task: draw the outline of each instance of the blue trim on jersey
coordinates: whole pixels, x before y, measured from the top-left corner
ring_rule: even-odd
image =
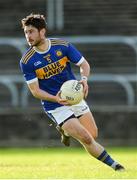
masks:
[[[50,49],[46,52],[42,54],[41,54],[37,52],[32,48],[29,49],[25,54],[20,62],[21,69],[23,73],[26,80],[27,81],[31,80],[37,77],[39,82],[40,89],[41,89],[53,95],[56,95],[58,91],[59,91],[61,86],[65,81],[73,79],[76,79],[71,69],[71,65],[70,64],[71,62],[76,64],[81,60],[82,56],[78,50],[71,44],[63,40],[59,39],[48,39],[51,44],[51,45]],[[63,105],[60,104],[44,100],[42,100],[42,104],[46,112],[47,111],[52,110]]]

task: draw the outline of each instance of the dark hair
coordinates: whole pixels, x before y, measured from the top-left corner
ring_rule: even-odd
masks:
[[[26,18],[23,18],[21,21],[23,30],[25,26],[27,26],[31,25],[38,29],[39,30],[43,29],[43,28],[47,29],[47,25],[44,15],[39,14],[35,14],[31,13],[30,15],[26,16]]]

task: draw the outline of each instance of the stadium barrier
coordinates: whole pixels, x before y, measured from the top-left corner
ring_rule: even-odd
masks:
[[[7,87],[10,92],[11,96],[11,102],[12,106],[16,107],[17,106],[26,107],[30,104],[29,103],[28,97],[30,93],[26,84],[26,82],[25,84],[22,75],[15,76],[17,75],[0,75],[0,83]],[[137,84],[137,75],[127,75],[121,76],[123,75],[104,74],[95,74],[89,77],[89,82],[114,82],[118,84],[123,87],[124,92],[125,91],[127,99],[127,105],[135,105],[135,93],[132,86],[131,87],[131,82],[136,82]],[[23,87],[22,85],[21,93],[18,92],[18,89],[16,85],[18,83],[22,83]],[[81,77],[77,76],[78,79]],[[19,93],[20,95],[22,97],[19,97]],[[21,105],[20,103],[21,101]]]

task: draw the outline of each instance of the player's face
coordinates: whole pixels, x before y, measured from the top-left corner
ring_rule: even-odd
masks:
[[[38,31],[38,29],[30,25],[31,26],[25,26],[24,29],[25,36],[27,41],[30,47],[31,46],[37,46],[41,43],[42,39],[42,37],[40,31]]]

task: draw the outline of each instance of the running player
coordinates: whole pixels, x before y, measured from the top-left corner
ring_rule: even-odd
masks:
[[[104,148],[104,147],[99,144],[95,140],[98,134],[97,127],[92,114],[85,100],[76,105],[69,105],[67,100],[61,99],[59,91],[61,86],[66,80],[76,79],[71,69],[70,63],[73,63],[80,68],[81,80],[82,85],[83,83],[85,99],[88,94],[88,77],[90,73],[90,67],[87,61],[81,54],[73,45],[66,41],[61,39],[53,39],[47,38],[47,25],[44,16],[39,14],[31,14],[22,20],[22,27],[23,27],[26,39],[30,47],[24,54],[20,62],[21,69],[24,75],[26,81],[31,92],[33,96],[41,100],[44,110],[49,117],[57,124],[57,128],[61,133],[62,137],[62,141],[67,145],[69,145],[69,137],[72,137],[79,141],[89,153],[91,155],[97,159],[103,162],[107,165],[118,171],[124,170],[124,167],[111,158],[111,157]]]

